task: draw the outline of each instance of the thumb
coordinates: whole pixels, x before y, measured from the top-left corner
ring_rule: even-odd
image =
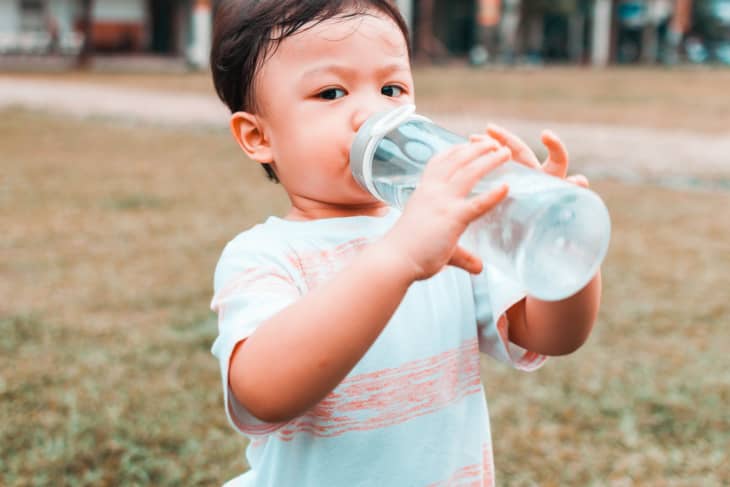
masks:
[[[565,178],[568,170],[569,160],[568,152],[565,146],[558,136],[553,132],[549,130],[545,130],[542,134],[541,139],[543,143],[548,150],[548,157],[542,166],[545,173],[561,178]]]
[[[463,269],[472,274],[478,274],[482,271],[483,265],[482,260],[474,254],[468,251],[463,246],[457,246],[448,263],[450,265]]]

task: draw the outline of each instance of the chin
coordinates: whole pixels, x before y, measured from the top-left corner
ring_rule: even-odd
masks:
[[[360,204],[367,205],[380,203],[381,201],[355,183],[356,187],[352,193],[351,191],[351,199],[356,200]]]

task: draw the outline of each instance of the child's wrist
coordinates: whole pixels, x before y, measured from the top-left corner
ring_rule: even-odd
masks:
[[[370,265],[374,265],[388,276],[389,279],[394,279],[406,286],[408,286],[418,279],[418,270],[412,261],[408,258],[404,258],[389,239],[386,237],[374,243],[369,247],[369,255],[367,261]]]

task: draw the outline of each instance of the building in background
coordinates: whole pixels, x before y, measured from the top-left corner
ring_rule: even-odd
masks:
[[[604,65],[613,63],[700,62],[717,61],[730,64],[730,0],[391,0],[399,7],[411,29],[415,59],[422,62],[438,62],[461,56],[476,65],[491,63],[562,63]],[[206,69],[210,46],[212,13],[221,0],[0,0],[0,55],[55,55],[85,57],[89,51],[98,56],[121,55],[155,56],[184,61],[190,67]]]
[[[192,66],[204,67],[207,62],[211,33],[211,0],[94,0],[90,1],[74,0],[0,0],[0,54],[46,54],[79,55],[88,31],[91,51],[97,54],[150,54],[185,58]],[[85,8],[90,8],[90,27],[87,32],[84,26]]]
[[[730,0],[398,0],[399,4],[414,31],[413,43],[417,58],[437,61],[449,56],[466,56],[475,64],[494,62],[509,63],[572,63],[602,65],[613,63],[675,63],[683,56],[691,62],[718,61],[730,64]]]

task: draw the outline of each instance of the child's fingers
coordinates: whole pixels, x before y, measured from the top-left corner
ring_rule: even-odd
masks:
[[[491,139],[479,142],[462,145],[459,150],[450,154],[445,164],[444,175],[448,178],[452,177],[458,171],[465,166],[488,153],[493,152],[499,149],[499,144]]]
[[[477,182],[488,173],[503,164],[511,160],[511,152],[509,148],[505,147],[499,149],[488,153],[477,158],[470,164],[464,166],[453,175],[452,183],[457,190],[459,195],[465,196],[471,192]]]
[[[487,134],[509,148],[511,149],[514,161],[533,168],[539,168],[540,164],[537,158],[531,149],[518,137],[505,129],[494,124],[489,124],[486,130]]]
[[[570,182],[584,188],[588,188],[589,186],[589,182],[587,178],[585,176],[580,174],[575,174],[577,175],[573,175],[566,178],[566,181]]]
[[[485,133],[483,134],[471,134],[468,139],[471,143],[490,140],[500,145],[502,145],[500,142]]]
[[[450,169],[447,163],[455,158],[462,151],[469,145],[467,144],[458,144],[452,146],[445,150],[434,155],[428,162],[424,171],[424,176],[443,176],[449,173]]]
[[[462,165],[466,164],[481,154],[498,148],[499,144],[495,142],[488,142],[484,142],[457,144],[437,154],[431,159],[427,165],[424,175],[428,174],[432,176],[444,177],[448,177]]]
[[[548,151],[548,156],[546,160],[542,165],[543,171],[548,174],[558,177],[563,178],[567,175],[569,160],[567,149],[558,136],[553,131],[545,130],[541,135],[541,139]]]
[[[483,193],[473,197],[468,200],[468,206],[466,218],[470,222],[480,217],[489,211],[490,211],[506,197],[509,191],[508,185],[504,184],[493,190]]]
[[[490,210],[505,198],[508,192],[508,185],[502,185],[498,189],[479,195],[468,200],[467,215],[468,221],[472,221]],[[483,264],[480,258],[458,245],[447,264],[461,268],[473,274],[479,274],[482,270]]]
[[[480,258],[460,246],[457,246],[448,263],[450,265],[463,269],[472,274],[478,274],[482,271],[483,265]]]

